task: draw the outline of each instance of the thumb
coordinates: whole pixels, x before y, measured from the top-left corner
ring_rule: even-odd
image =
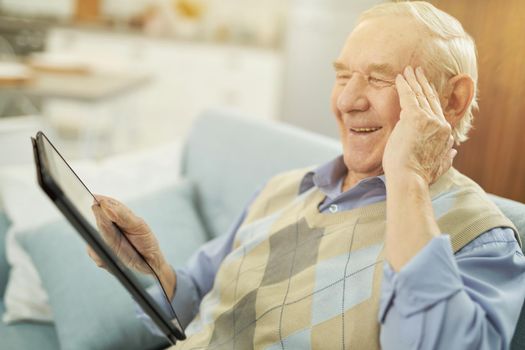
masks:
[[[103,261],[93,249],[89,246],[87,246],[86,249],[87,253],[89,256],[95,263],[98,267],[103,268],[105,269],[106,267],[105,263]]]
[[[456,149],[451,149],[441,162],[439,169],[431,183],[435,183],[438,179],[452,167],[454,157],[458,154]]]

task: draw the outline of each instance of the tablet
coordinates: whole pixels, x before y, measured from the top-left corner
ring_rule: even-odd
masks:
[[[172,345],[178,340],[184,340],[186,336],[177,316],[170,303],[155,272],[150,268],[149,273],[141,272],[130,268],[123,263],[106,243],[103,234],[98,230],[91,206],[96,203],[96,199],[88,188],[76,174],[43,132],[39,131],[32,140],[38,181],[41,188],[85,241],[98,255],[104,262],[108,269],[131,295],[142,309],[153,321]],[[157,284],[164,294],[163,305],[159,305],[145,290],[153,284]],[[115,224],[115,233],[121,235],[134,253],[148,266],[145,260]]]

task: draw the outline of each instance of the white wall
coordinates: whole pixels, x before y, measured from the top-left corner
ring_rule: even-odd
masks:
[[[74,12],[74,2],[71,0],[47,0],[43,1],[39,0],[0,0],[0,6],[2,10],[8,13],[14,13],[19,15],[34,16],[47,16],[65,19],[70,18]]]
[[[351,31],[360,13],[376,4],[385,2],[381,0],[361,0],[357,1],[343,0],[292,0],[288,18],[285,42],[285,68],[283,106],[282,120],[300,127],[334,137],[338,137],[337,127],[330,110],[330,95],[335,75],[331,63],[336,59],[347,36]]]

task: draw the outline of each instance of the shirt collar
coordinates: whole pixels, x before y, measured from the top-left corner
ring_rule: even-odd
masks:
[[[315,169],[306,173],[300,183],[299,195],[315,186],[317,187],[330,198],[334,198],[341,194],[342,185],[347,171],[346,164],[345,166],[342,154],[334,159],[321,165]],[[359,188],[364,189],[368,187],[375,187],[379,184],[384,187],[386,183],[386,179],[383,173],[382,175],[369,177],[361,180],[348,191],[352,191]]]

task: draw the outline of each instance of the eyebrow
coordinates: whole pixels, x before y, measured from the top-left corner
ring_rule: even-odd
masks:
[[[382,74],[394,76],[396,75],[396,71],[395,70],[390,64],[386,63],[372,63],[367,66],[367,71],[372,72],[374,72]],[[345,64],[339,61],[334,61],[333,64],[334,69],[338,72],[339,71],[350,71],[349,67]]]
[[[336,71],[340,71],[349,70],[349,67],[345,64],[339,61],[334,61],[333,64],[333,66]]]

